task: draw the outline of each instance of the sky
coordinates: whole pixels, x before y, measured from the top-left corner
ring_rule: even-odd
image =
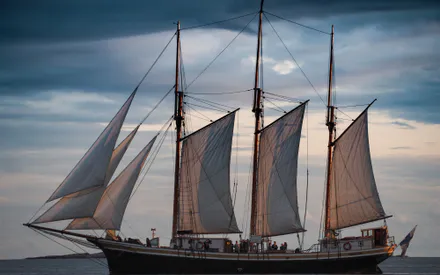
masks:
[[[196,0],[138,1],[62,1],[48,0],[36,2],[26,1],[2,1],[0,11],[0,174],[0,260],[71,252],[23,226],[49,197],[94,141],[123,103],[176,31],[174,22],[180,20],[183,28],[199,25],[255,12],[259,9],[259,2],[247,0],[205,1]],[[338,123],[336,132],[341,133],[365,106],[349,107],[368,104],[377,97],[369,112],[369,130],[372,159],[376,182],[385,212],[394,216],[387,221],[390,233],[399,241],[417,224],[417,230],[408,252],[409,256],[440,256],[437,230],[440,225],[440,171],[440,115],[438,104],[440,100],[440,7],[439,1],[308,1],[266,0],[265,11],[326,32],[335,26],[335,86]],[[265,18],[263,22],[263,87],[265,91],[301,100],[310,99],[301,141],[298,171],[299,212],[304,213],[304,204],[307,166],[310,173],[305,244],[307,248],[318,240],[325,170],[327,130],[325,126],[325,107],[320,98],[326,99],[330,36],[266,15],[297,62],[295,63]],[[248,192],[253,121],[251,92],[226,94],[233,91],[243,91],[253,88],[257,22],[255,18],[226,50],[222,51],[253,17],[249,15],[236,20],[182,31],[182,57],[188,84],[221,52],[220,57],[186,90],[194,97],[214,101],[235,108],[240,107],[232,156],[231,178],[239,182],[235,207],[238,224],[243,231],[248,231],[248,207],[246,196]],[[168,243],[171,229],[173,177],[173,142],[169,135],[151,168],[127,208],[122,232],[145,239],[153,226],[163,245]],[[173,41],[141,86],[131,107],[119,139],[124,138],[174,85],[175,40]],[[167,97],[145,122],[122,161],[119,172],[157,132],[173,113],[173,97]],[[187,133],[207,124],[206,117],[213,119],[221,117],[223,113],[196,107],[194,98],[185,98],[197,111],[187,109]],[[283,114],[273,109],[289,110],[297,106],[293,103],[265,101],[265,125]],[[345,230],[344,237],[359,234],[359,229],[382,224],[382,221]],[[296,246],[296,235],[275,238]],[[306,74],[313,87],[300,71]]]

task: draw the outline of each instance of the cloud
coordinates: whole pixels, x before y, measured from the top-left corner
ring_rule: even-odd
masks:
[[[390,123],[394,125],[395,125],[402,129],[408,129],[412,130],[416,129],[415,127],[407,123],[399,121],[394,121]]]
[[[224,19],[258,9],[258,4],[247,1],[166,1],[151,3],[136,0],[129,3],[81,0],[62,2],[50,0],[39,3],[5,2],[0,11],[0,147],[1,238],[7,240],[0,248],[0,257],[14,258],[42,254],[62,254],[64,250],[21,226],[48,197],[79,160],[123,103],[174,33],[174,21],[181,18],[183,27]],[[425,224],[420,229],[424,237],[413,243],[414,254],[422,256],[437,252],[440,244],[431,239],[439,225],[438,184],[440,117],[438,110],[440,73],[438,1],[334,1],[327,3],[276,0],[267,2],[267,10],[322,30],[329,30],[331,24],[335,23],[335,89],[338,106],[368,103],[377,96],[378,100],[370,110],[370,140],[375,176],[385,209],[397,218],[389,220],[390,230],[394,236],[405,236],[409,223]],[[306,171],[310,171],[310,187],[306,244],[315,244],[320,221],[328,132],[325,123],[325,107],[266,23],[263,28],[263,90],[292,98],[311,99],[301,143],[298,184],[300,210],[303,214]],[[242,107],[237,120],[239,131],[238,149],[234,140],[233,154],[238,153],[237,178],[239,183],[236,207],[237,218],[241,228],[246,229],[246,202],[254,118],[250,110],[255,67],[256,25],[254,21],[186,92],[232,107]],[[156,227],[165,243],[169,232],[173,184],[172,172],[174,136],[170,132],[149,173],[128,207],[123,231],[132,236],[149,234],[144,228]],[[329,37],[282,21],[268,15],[273,25],[318,92],[324,99],[327,92]],[[250,17],[229,23],[182,31],[182,56],[187,84],[193,80],[234,37]],[[175,43],[171,44],[140,88],[128,114],[120,140],[142,119],[174,84]],[[143,125],[121,163],[123,168],[172,115],[174,103],[172,92]],[[190,116],[196,112],[186,108],[187,134],[207,124],[205,120]],[[266,108],[264,119],[265,126],[282,114]],[[288,111],[298,104],[276,100],[277,105]],[[218,118],[222,113],[197,109],[210,119]],[[351,117],[357,117],[362,107],[342,110]],[[341,122],[337,124],[338,135],[350,124]],[[292,245],[296,240],[293,235],[281,237]],[[346,231],[347,235],[360,233],[355,229]],[[198,93],[218,93],[214,96],[202,96]],[[245,90],[249,92],[233,94],[227,92]],[[187,104],[197,103],[187,96]]]
[[[272,69],[282,75],[284,75],[288,74],[292,72],[295,67],[296,69],[296,67],[293,62],[288,60],[284,60],[282,63],[278,63],[272,67]]]
[[[396,147],[392,147],[389,149],[394,150],[409,150],[413,149],[412,147],[408,146],[400,146]]]
[[[34,110],[39,111],[46,112],[52,114],[61,114],[72,113],[76,111],[80,111],[87,104],[95,106],[101,104],[111,104],[116,102],[104,96],[100,95],[96,93],[88,93],[76,91],[68,92],[60,92],[50,91],[48,99],[44,99],[28,100],[24,102],[24,105]],[[47,96],[43,92],[42,96]]]
[[[123,1],[114,1],[110,3],[104,0],[90,1],[81,0],[75,1],[60,2],[53,0],[49,0],[42,3],[30,3],[22,0],[18,1],[7,1],[3,6],[0,16],[1,36],[0,42],[5,43],[59,41],[90,40],[98,40],[126,36],[140,35],[144,33],[170,29],[174,27],[172,23],[178,20],[183,21],[185,27],[220,20],[258,10],[260,3],[246,0],[235,1],[229,0],[219,2],[213,1],[186,1],[168,0],[159,2],[131,1],[129,5]],[[417,2],[405,1],[384,1],[355,2],[344,0],[334,1],[330,3],[276,0],[265,2],[265,9],[293,19],[313,18],[322,20],[331,17],[354,14],[358,17],[363,14],[402,12],[411,11],[415,14],[421,10],[435,10],[440,5],[435,1],[426,0]],[[232,22],[224,27],[237,28],[237,22]],[[406,18],[401,15],[400,20]]]
[[[268,57],[264,57],[262,58],[263,64],[268,64],[273,71],[281,75],[285,75],[290,74],[293,70],[298,68],[293,61],[289,60],[277,60],[273,58]],[[251,61],[253,66],[255,66],[256,62],[256,57],[254,56],[250,56],[247,58],[242,60],[242,64],[246,66],[250,63],[247,61]]]

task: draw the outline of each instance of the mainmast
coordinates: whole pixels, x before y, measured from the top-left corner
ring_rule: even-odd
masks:
[[[180,21],[178,21],[177,24],[176,39],[177,37],[176,54],[175,84],[175,98],[174,119],[176,122],[176,155],[175,162],[174,191],[173,214],[173,218],[172,231],[171,238],[174,239],[177,234],[177,229],[179,209],[179,194],[180,196],[179,181],[180,158],[181,148],[181,132],[183,116],[182,117],[183,97],[183,91],[179,91],[179,81],[180,59]]]
[[[255,114],[255,123],[254,142],[253,165],[252,187],[251,204],[251,215],[250,236],[255,235],[256,229],[257,200],[257,178],[258,156],[259,135],[261,124],[261,115],[262,111],[261,100],[261,95],[262,91],[259,85],[259,76],[260,60],[261,48],[262,30],[262,26],[263,6],[264,0],[261,0],[259,16],[258,39],[256,61],[255,77],[254,90],[254,97],[253,108],[252,110]]]
[[[329,74],[328,91],[327,114],[327,119],[326,124],[328,128],[329,132],[328,147],[327,166],[326,189],[325,214],[325,236],[330,238],[330,231],[329,233],[330,223],[330,189],[331,179],[330,181],[331,174],[332,164],[334,133],[336,123],[335,120],[334,111],[335,107],[333,106],[332,97],[332,88],[333,66],[333,56],[334,34],[334,27],[332,24],[331,39],[330,55]]]

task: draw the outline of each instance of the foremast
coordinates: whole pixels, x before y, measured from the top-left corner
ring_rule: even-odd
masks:
[[[183,115],[182,116],[183,100],[183,91],[179,91],[179,81],[180,59],[180,21],[177,22],[176,39],[176,57],[175,80],[175,98],[174,119],[176,123],[176,148],[175,165],[174,188],[173,213],[172,229],[171,238],[174,239],[177,235],[177,230],[179,210],[179,197],[180,191],[179,186],[179,182],[181,150],[181,138]]]
[[[258,38],[256,60],[255,74],[254,91],[254,98],[252,111],[255,113],[255,122],[254,141],[253,164],[252,184],[251,203],[251,213],[250,232],[250,236],[255,235],[256,229],[257,203],[257,180],[258,158],[259,138],[261,126],[261,118],[262,112],[261,99],[261,95],[262,91],[259,84],[259,75],[262,35],[262,26],[263,6],[264,0],[261,0],[260,7],[259,15]]]
[[[325,213],[325,224],[324,231],[325,237],[330,237],[330,230],[329,232],[330,224],[330,191],[331,177],[332,161],[334,141],[334,135],[336,123],[335,118],[334,111],[335,107],[333,105],[332,96],[333,64],[333,57],[334,35],[334,26],[332,25],[331,37],[330,56],[329,69],[328,92],[326,123],[329,132],[328,145],[327,165],[326,184],[326,190]]]

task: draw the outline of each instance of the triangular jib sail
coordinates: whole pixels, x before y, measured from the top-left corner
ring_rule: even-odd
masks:
[[[139,126],[138,126],[123,140],[113,152],[107,171],[106,178],[103,186],[88,189],[71,194],[64,197],[56,203],[38,218],[32,222],[33,224],[50,222],[75,218],[92,217],[102,196],[118,165],[138,130]]]
[[[297,176],[298,154],[306,102],[299,106],[263,129],[261,131],[258,160],[257,183],[257,200],[256,235],[261,236],[272,236],[305,231],[302,227],[298,211],[297,192]]]
[[[376,186],[371,160],[368,133],[368,107],[334,143],[334,150],[330,175],[330,201],[329,205],[330,209],[329,214],[330,225],[329,229],[339,229],[381,219],[387,217],[382,206]]]
[[[207,234],[212,233],[236,233],[240,232],[234,214],[230,189],[230,164],[232,140],[235,116],[235,111],[184,138],[182,149],[182,158],[179,179],[180,183],[179,214],[178,227],[179,231],[189,231],[193,233]]]
[[[106,189],[100,201],[92,218],[82,218],[73,220],[65,229],[107,229],[120,230],[124,213],[128,203],[131,194],[146,159],[157,136],[147,145],[143,149]]]
[[[82,190],[88,189],[93,187],[104,186],[109,163],[119,135],[120,130],[135,94],[135,92],[133,92],[115,116],[91,147],[66,178],[55,191],[48,200],[47,202],[75,193]]]

